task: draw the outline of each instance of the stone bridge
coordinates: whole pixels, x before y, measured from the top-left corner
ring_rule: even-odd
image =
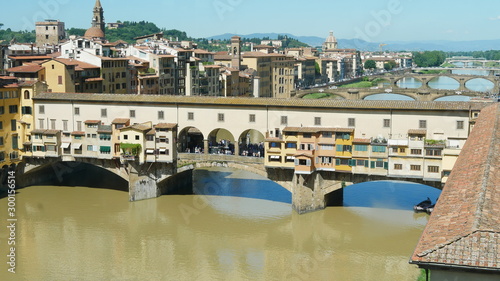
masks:
[[[86,167],[81,164],[93,165],[125,180],[128,184],[129,200],[135,201],[153,198],[179,190],[193,189],[193,170],[197,168],[224,167],[247,171],[259,175],[276,183],[289,191],[292,196],[292,208],[301,214],[322,209],[330,205],[341,205],[343,201],[343,187],[356,183],[381,180],[392,180],[386,176],[372,175],[361,175],[337,172],[316,171],[308,175],[296,174],[293,169],[285,169],[264,167],[264,158],[213,154],[179,153],[178,164],[168,163],[145,163],[129,162],[121,163],[119,159],[95,159],[89,158],[67,159],[59,157],[35,158],[28,158],[17,167],[19,187],[60,183],[67,176],[74,176],[80,172],[85,173]],[[411,178],[405,179],[400,178],[396,179],[426,184],[440,188],[441,182],[424,182],[418,179]]]

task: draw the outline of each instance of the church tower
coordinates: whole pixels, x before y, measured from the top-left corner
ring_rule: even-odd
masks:
[[[241,38],[238,36],[233,36],[231,39],[231,49],[232,61],[231,65],[233,69],[234,68],[240,70],[241,64]]]
[[[93,10],[93,16],[92,23],[92,27],[96,27],[100,28],[103,32],[104,34],[105,30],[104,14],[103,10],[100,0],[96,0],[95,6]]]
[[[330,33],[328,37],[326,39],[323,45],[323,51],[334,50],[335,50],[339,47],[338,46],[337,40],[333,34],[333,31],[330,31]]]

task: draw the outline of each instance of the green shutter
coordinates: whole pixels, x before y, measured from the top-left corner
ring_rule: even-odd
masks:
[[[343,145],[337,145],[337,152],[342,152],[343,150]]]
[[[341,159],[336,159],[336,165],[339,166],[341,161],[339,160]]]
[[[365,160],[364,166],[367,167],[369,167],[369,161],[367,160]]]
[[[384,169],[388,170],[388,165],[389,163],[388,162],[384,162]]]
[[[356,160],[352,159],[350,159],[349,162],[349,166],[356,166]]]
[[[375,168],[375,161],[371,161],[370,164],[370,168]]]

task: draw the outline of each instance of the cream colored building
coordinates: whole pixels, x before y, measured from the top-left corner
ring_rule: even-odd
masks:
[[[47,45],[58,45],[61,41],[65,39],[66,36],[65,31],[65,26],[64,22],[61,22],[57,20],[48,20],[41,22],[36,22],[35,26],[36,40],[36,46],[41,47]]]

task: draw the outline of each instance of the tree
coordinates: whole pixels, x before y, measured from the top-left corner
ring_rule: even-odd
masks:
[[[395,61],[389,61],[385,63],[384,64],[384,69],[387,70],[387,71],[392,69],[396,67],[396,65],[397,65]]]
[[[376,69],[376,62],[373,60],[366,60],[364,66],[365,69]]]
[[[5,25],[2,23],[0,23],[0,29]]]

